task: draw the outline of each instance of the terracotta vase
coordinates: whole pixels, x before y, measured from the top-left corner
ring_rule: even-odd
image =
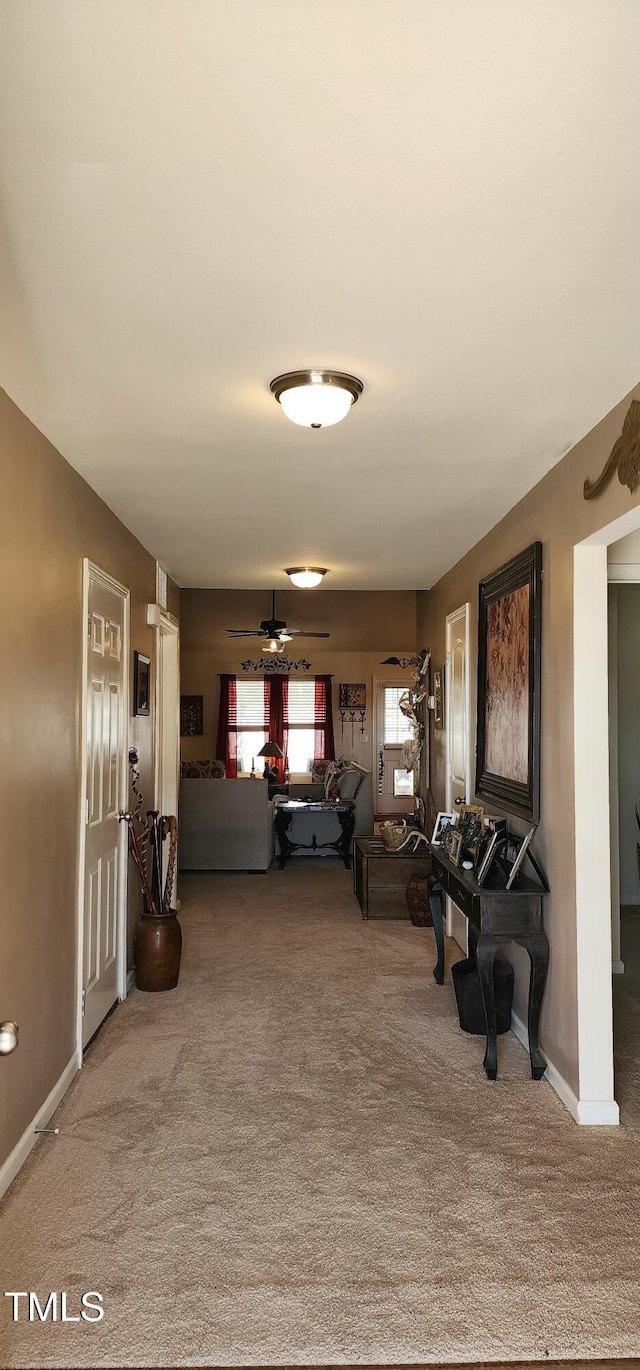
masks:
[[[136,983],[140,990],[150,992],[164,991],[175,988],[178,982],[181,958],[182,940],[181,928],[175,913],[159,916],[144,912],[135,933],[134,944]]]
[[[406,899],[411,921],[415,926],[432,926],[432,919],[429,902],[428,891],[428,880],[424,875],[412,874],[409,879],[406,888]]]

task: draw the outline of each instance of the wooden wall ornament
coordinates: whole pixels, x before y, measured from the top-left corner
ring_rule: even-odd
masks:
[[[615,444],[601,474],[595,481],[585,480],[582,494],[586,500],[597,498],[607,488],[616,470],[621,484],[626,485],[633,496],[640,482],[640,401],[633,399],[623,423],[622,432]]]

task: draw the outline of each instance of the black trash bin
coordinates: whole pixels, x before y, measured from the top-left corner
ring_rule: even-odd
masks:
[[[478,972],[472,959],[465,959],[452,964],[452,975],[461,1027],[465,1032],[482,1035],[486,1034],[486,1022]],[[496,958],[494,962],[494,984],[497,1033],[502,1034],[510,1030],[514,980],[513,966],[509,963]]]

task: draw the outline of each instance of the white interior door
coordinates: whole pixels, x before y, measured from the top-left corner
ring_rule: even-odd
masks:
[[[403,760],[403,742],[412,736],[412,729],[409,721],[398,706],[398,701],[409,685],[396,681],[376,680],[376,744],[377,766],[377,791],[376,814],[385,816],[402,815],[413,811],[415,775],[412,771],[407,772]]]
[[[161,615],[156,634],[157,659],[156,680],[156,710],[157,730],[155,754],[156,758],[156,804],[162,815],[178,815],[180,737],[179,708],[179,627],[166,615]],[[163,844],[163,883],[166,876],[168,856],[168,842]],[[172,903],[175,908],[176,890],[174,886]]]
[[[126,831],[117,816],[124,803],[127,726],[126,674],[128,629],[128,592],[95,568],[86,563],[85,578],[87,590],[84,756],[84,821],[81,836],[80,896],[81,900],[80,939],[82,1046],[86,1045],[118,997],[123,997],[124,909],[126,870]]]
[[[446,618],[445,715],[446,741],[446,811],[454,811],[456,800],[469,803],[471,795],[469,644],[470,604],[466,604]],[[447,934],[454,937],[463,950],[467,951],[468,924],[466,919],[447,896]]]

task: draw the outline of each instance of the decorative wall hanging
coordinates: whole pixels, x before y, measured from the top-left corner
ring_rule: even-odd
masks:
[[[443,691],[444,677],[444,668],[438,668],[433,670],[433,718],[434,728],[440,730],[444,729],[444,695]]]
[[[262,671],[267,672],[287,673],[293,671],[309,671],[312,663],[304,658],[294,661],[285,656],[268,656],[259,660],[247,659],[241,662],[241,667],[244,672],[258,672]]]
[[[537,541],[479,583],[479,603],[478,708],[476,792],[492,799],[508,811],[535,823],[539,820],[540,685],[541,645],[541,616],[540,593],[542,558],[542,543]]]
[[[150,715],[150,659],[134,650],[133,700],[133,715]]]
[[[584,480],[583,495],[586,500],[597,498],[606,489],[617,469],[619,483],[627,486],[631,494],[634,494],[640,481],[640,401],[633,399],[623,423],[622,432],[614,445],[608,460],[601,474],[596,481]]]
[[[398,666],[404,669],[408,668],[410,666],[415,666],[419,664],[419,657],[416,655],[399,657],[397,656],[391,656],[385,659],[380,663],[383,665],[389,665]]]
[[[181,736],[202,736],[204,732],[203,725],[203,695],[181,695],[180,700],[180,730]]]

